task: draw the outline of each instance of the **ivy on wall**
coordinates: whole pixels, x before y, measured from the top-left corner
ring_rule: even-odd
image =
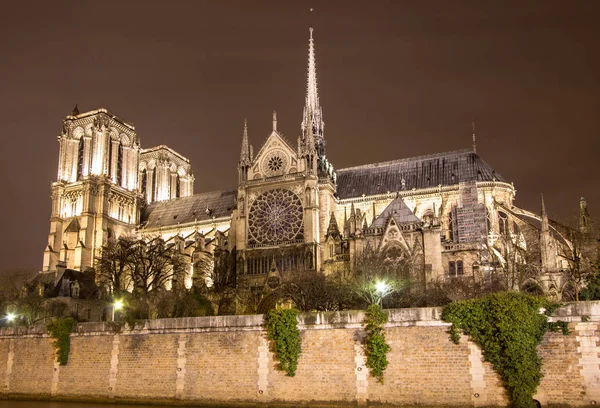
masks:
[[[46,327],[50,334],[50,336],[53,340],[53,344],[56,350],[56,361],[62,366],[67,365],[70,349],[70,336],[77,322],[72,318],[63,318],[61,319],[56,319],[48,323]]]
[[[294,309],[282,309],[280,310],[271,310],[265,316],[265,320],[268,339],[272,341],[272,350],[274,351],[275,357],[279,362],[277,368],[286,372],[287,375],[291,377],[295,376],[296,371],[298,364],[298,359],[301,352],[301,344],[300,333],[297,326],[297,319],[298,311]]]
[[[503,382],[513,407],[518,408],[531,408],[533,397],[542,377],[542,360],[537,354],[537,348],[547,330],[557,331],[562,330],[564,334],[568,334],[568,325],[564,322],[548,323],[548,317],[560,305],[552,303],[546,299],[516,292],[505,292],[494,294],[481,298],[452,303],[443,309],[442,320],[453,324],[449,331],[452,341],[458,343],[460,339],[459,330],[470,337],[480,347],[485,360],[491,363]]]
[[[364,323],[367,334],[363,343],[363,347],[366,358],[366,365],[372,377],[376,378],[379,382],[383,384],[384,380],[383,374],[388,365],[387,354],[390,350],[390,346],[386,343],[384,331],[384,325],[387,320],[387,316],[378,304],[373,304],[368,307],[366,311]]]

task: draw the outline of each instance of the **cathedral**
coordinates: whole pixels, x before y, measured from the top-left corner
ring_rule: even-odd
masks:
[[[306,270],[328,273],[357,266],[367,248],[393,263],[402,258],[420,266],[417,279],[426,282],[463,276],[482,277],[497,265],[506,262],[499,244],[503,235],[519,236],[523,228],[533,228],[542,247],[541,266],[548,275],[561,269],[563,261],[557,247],[569,244],[560,230],[549,222],[544,211],[539,215],[514,206],[515,186],[492,168],[477,154],[474,134],[472,148],[344,168],[335,168],[327,156],[324,114],[319,100],[313,31],[309,29],[307,91],[297,140],[287,140],[279,130],[275,112],[272,119],[272,132],[262,146],[254,150],[246,123],[242,130],[237,187],[218,191],[194,193],[194,178],[190,160],[164,145],[144,149],[134,126],[103,108],[81,113],[76,107],[64,120],[60,137],[57,181],[52,184],[52,207],[48,243],[44,252],[42,273],[55,273],[59,267],[82,271],[92,269],[102,247],[112,237],[135,235],[141,238],[159,237],[189,258],[187,287],[198,274],[195,265],[199,253],[210,253],[217,248],[225,249],[235,257],[235,274],[256,288],[264,287],[274,271],[282,274]]]

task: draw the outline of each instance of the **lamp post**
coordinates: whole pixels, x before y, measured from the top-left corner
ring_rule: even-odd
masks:
[[[122,309],[123,305],[123,301],[122,300],[118,300],[114,302],[112,306],[112,321],[115,321],[115,310],[119,310]]]
[[[390,285],[383,281],[378,281],[375,286],[376,288],[377,293],[379,293],[379,297],[378,302],[381,308],[383,309],[383,303],[382,305],[383,297],[389,294],[390,289]]]

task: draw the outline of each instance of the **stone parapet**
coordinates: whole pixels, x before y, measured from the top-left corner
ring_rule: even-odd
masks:
[[[288,377],[278,369],[265,332],[263,315],[201,317],[141,321],[132,328],[104,322],[78,324],[71,338],[71,349],[67,366],[55,364],[54,349],[43,325],[0,329],[0,383],[4,385],[0,398],[48,399],[176,404],[180,405],[209,404],[324,404],[337,406],[382,404],[412,406],[416,404],[431,406],[507,406],[506,393],[499,378],[476,345],[465,336],[455,345],[447,333],[448,324],[440,320],[442,308],[387,309],[386,339],[390,347],[384,385],[369,376],[362,344],[364,311],[350,311],[300,314],[298,318],[302,341],[302,351],[295,377]],[[544,404],[559,404],[572,406],[593,405],[600,399],[598,344],[599,340],[600,302],[582,302],[568,305],[558,310],[554,319],[570,321],[571,334],[547,333],[538,351],[543,360],[543,378],[535,398]]]

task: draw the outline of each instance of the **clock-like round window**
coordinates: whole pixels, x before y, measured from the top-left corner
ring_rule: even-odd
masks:
[[[263,193],[257,197],[251,205],[248,219],[249,231],[249,243],[256,245],[271,245],[294,242],[303,238],[303,212],[301,199],[296,194],[289,190],[285,189],[275,189]]]
[[[269,176],[275,176],[280,175],[284,173],[287,167],[288,163],[287,155],[283,151],[275,150],[268,153],[264,159],[262,163],[263,172]]]
[[[283,160],[278,156],[272,156],[268,161],[267,165],[272,172],[276,172],[280,171],[283,167]]]

